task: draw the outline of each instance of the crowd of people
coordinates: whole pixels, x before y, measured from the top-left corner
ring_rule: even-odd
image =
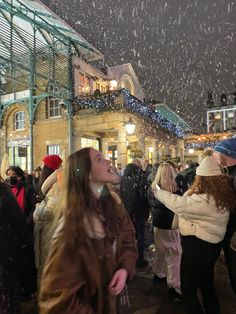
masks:
[[[187,314],[221,314],[219,302],[214,286],[214,268],[218,257],[223,249],[229,273],[231,287],[236,295],[236,138],[229,138],[218,143],[213,150],[206,150],[200,164],[191,162],[187,168],[169,161],[151,164],[135,159],[124,167],[119,163],[116,168],[96,150],[92,148],[84,148],[71,154],[62,169],[62,159],[56,155],[45,156],[42,160],[43,166],[36,169],[32,175],[26,175],[18,165],[10,166],[6,172],[6,180],[0,179],[0,313],[11,314],[21,313],[21,303],[36,297],[40,314],[92,314],[121,313],[126,308],[131,308],[127,286],[134,276],[137,267],[145,269],[149,262],[145,257],[145,224],[151,216],[152,230],[154,236],[155,258],[152,264],[153,284],[162,280],[166,281],[169,296],[183,305]],[[200,290],[202,298],[197,297]]]

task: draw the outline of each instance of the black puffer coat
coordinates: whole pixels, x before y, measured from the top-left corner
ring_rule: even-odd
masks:
[[[157,199],[155,197],[152,191],[151,185],[148,190],[148,201],[152,212],[153,226],[162,229],[171,229],[172,223],[174,217],[174,213],[170,210],[163,204]]]
[[[10,286],[14,286],[16,282],[19,282],[19,277],[22,270],[23,265],[25,261],[23,254],[24,254],[23,247],[28,245],[30,241],[30,234],[27,227],[24,217],[18,204],[15,198],[10,191],[5,183],[0,183],[0,270],[1,268],[0,275],[1,289],[4,289],[4,285]]]
[[[149,214],[149,206],[147,196],[147,188],[148,188],[146,175],[144,171],[135,164],[130,163],[126,167],[124,174],[121,180],[121,198],[123,202],[126,209],[131,217],[136,217],[143,218],[147,219]]]

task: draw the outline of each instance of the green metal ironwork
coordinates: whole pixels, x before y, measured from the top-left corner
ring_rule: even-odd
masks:
[[[68,108],[68,134],[69,150],[72,151],[72,122],[73,77],[72,64],[72,59],[74,55],[82,55],[88,60],[94,60],[102,58],[102,55],[81,36],[52,12],[52,11],[39,1],[31,0],[0,0],[0,129],[2,126],[3,118],[6,111],[14,104],[19,103],[24,105],[28,112],[30,124],[31,162],[33,168],[33,125],[38,104],[45,98],[51,96],[55,98],[63,99]]]

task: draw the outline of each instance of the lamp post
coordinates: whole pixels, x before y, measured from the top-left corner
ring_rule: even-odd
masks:
[[[116,90],[117,88],[118,82],[115,80],[111,80],[110,83],[110,90]]]
[[[134,132],[136,126],[135,125],[131,117],[130,117],[127,123],[125,123],[125,125],[126,131],[128,135],[132,135]]]

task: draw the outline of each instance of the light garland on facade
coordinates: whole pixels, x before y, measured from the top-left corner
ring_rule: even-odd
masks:
[[[145,121],[154,125],[157,125],[164,129],[165,129],[174,134],[181,139],[185,134],[184,130],[179,126],[174,123],[170,120],[163,116],[145,103],[145,104],[130,94],[128,90],[122,89],[118,91],[108,92],[103,94],[88,98],[76,98],[74,105],[74,110],[76,111],[86,109],[94,109],[96,113],[100,113],[104,111],[119,111],[124,110],[134,114],[141,118]],[[120,104],[114,104],[114,100],[123,93],[124,99],[124,104],[121,108]]]
[[[185,144],[185,148],[186,150],[193,149],[201,149],[203,150],[207,148],[213,148],[221,141],[219,140],[215,141],[207,142],[197,142],[187,143]]]

